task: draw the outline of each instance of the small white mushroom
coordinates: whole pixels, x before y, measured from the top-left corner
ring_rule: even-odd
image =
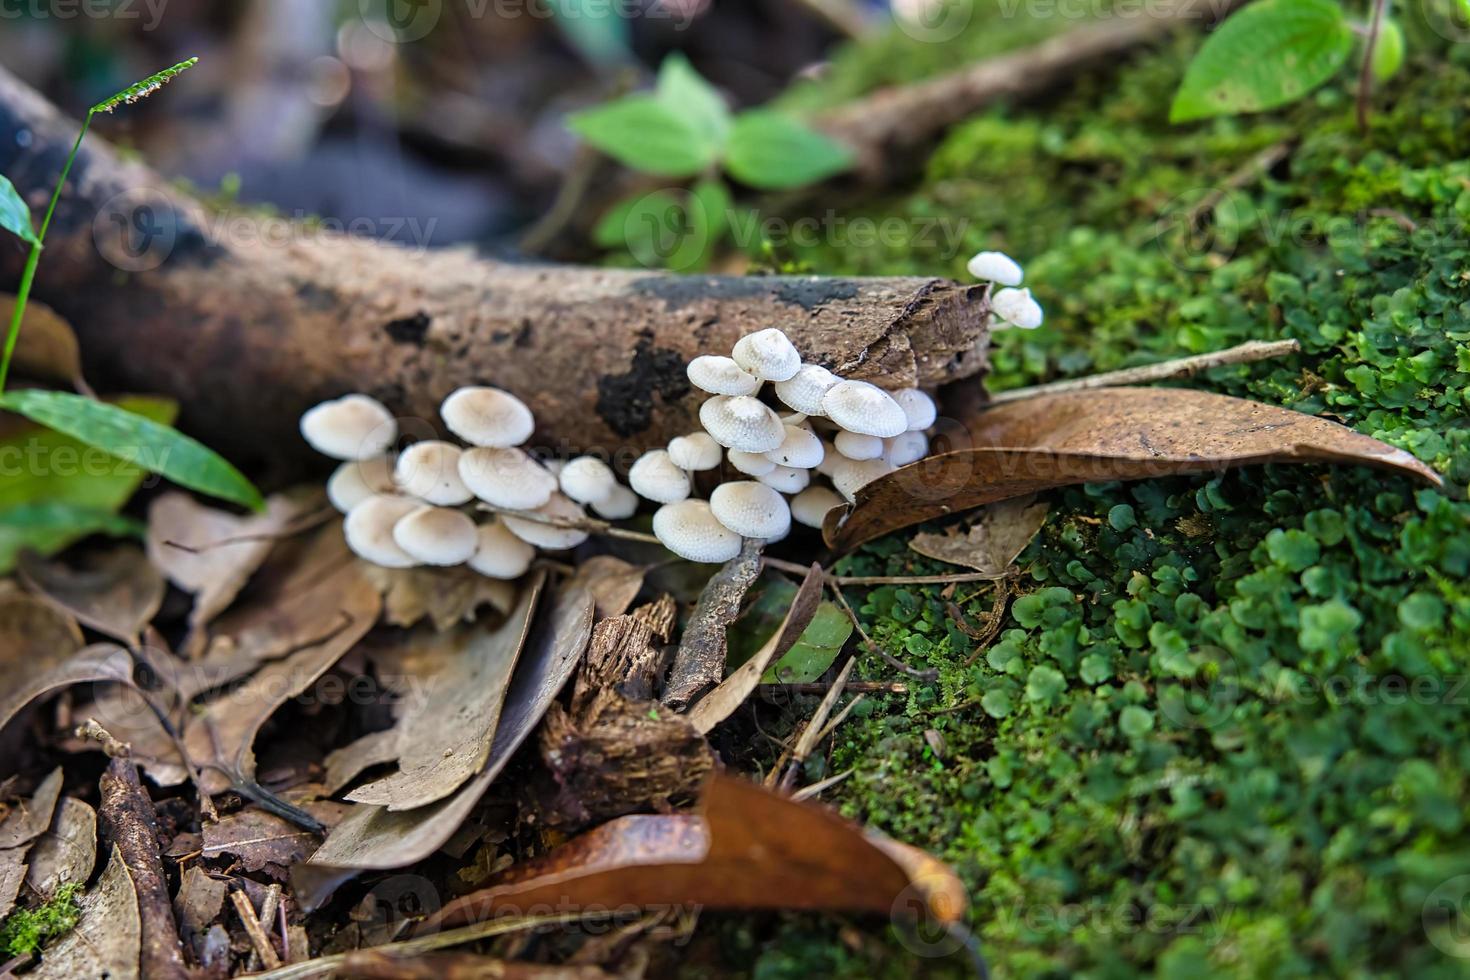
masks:
[[[833,508],[842,505],[843,500],[836,492],[824,486],[812,486],[798,494],[790,501],[791,515],[796,522],[809,527],[821,529],[826,514]]]
[[[789,531],[791,515],[788,504],[779,492],[758,482],[737,481],[724,483],[715,488],[710,498],[711,510],[720,523],[742,537],[765,539],[780,537]]]
[[[1019,286],[1023,278],[1023,268],[1006,254],[996,251],[982,251],[975,254],[967,263],[967,271],[976,279],[994,282],[1007,287]]]
[[[481,574],[491,578],[506,580],[518,578],[527,571],[536,554],[536,548],[517,537],[499,520],[493,520],[480,525],[477,529],[477,545],[475,553],[468,561],[469,567]]]
[[[623,520],[631,517],[637,512],[639,505],[639,496],[623,484],[616,484],[610,493],[601,500],[593,501],[590,506],[601,517],[607,520]]]
[[[430,504],[441,506],[455,506],[469,501],[473,495],[462,479],[459,471],[463,451],[455,444],[437,440],[425,440],[407,447],[398,457],[394,471],[394,482],[402,492]]]
[[[876,459],[861,461],[844,460],[833,468],[832,482],[837,491],[849,501],[853,500],[857,490],[892,471],[893,467],[882,459]]]
[[[766,454],[767,458],[783,466],[801,469],[811,469],[820,464],[824,455],[824,451],[821,439],[814,433],[807,429],[798,426],[786,425],[784,438],[780,446]]]
[[[392,494],[396,489],[393,478],[393,457],[385,455],[361,461],[347,461],[340,464],[327,481],[326,490],[329,502],[339,511],[345,514],[349,512],[359,503],[376,494]]]
[[[805,364],[791,378],[774,384],[774,391],[781,402],[796,411],[809,415],[823,415],[822,399],[829,390],[841,381],[839,377],[821,365]]]
[[[841,382],[828,391],[822,400],[825,414],[847,431],[887,438],[896,435],[908,428],[907,417],[902,407],[884,390],[867,382],[849,380]]]
[[[398,520],[393,529],[393,540],[403,551],[423,564],[435,566],[451,566],[465,563],[474,555],[478,544],[477,532],[473,519],[457,509],[432,506],[421,506]]]
[[[803,413],[793,412],[778,416],[784,425],[801,427],[814,432],[812,423],[809,416]]]
[[[443,401],[440,411],[446,425],[453,433],[475,447],[508,448],[524,444],[534,432],[535,422],[532,412],[521,400],[509,393],[493,387],[468,386],[456,390]]]
[[[834,445],[838,453],[847,459],[860,461],[882,457],[884,449],[884,440],[875,436],[846,431],[839,432],[835,438]]]
[[[921,431],[930,428],[935,422],[937,415],[937,408],[934,401],[927,393],[915,388],[899,390],[893,393],[893,398],[904,409],[908,422],[908,431]]]
[[[1043,323],[1043,312],[1041,307],[1032,296],[1029,289],[1006,288],[996,292],[991,301],[992,311],[1004,322],[1022,329],[1036,329]]]
[[[464,451],[459,461],[459,474],[467,488],[479,499],[495,507],[513,510],[532,510],[545,504],[558,487],[558,477],[520,449],[478,447]]]
[[[702,355],[693,359],[687,367],[686,372],[690,381],[695,387],[712,394],[733,396],[754,394],[760,387],[760,379],[746,372],[732,358],[719,355]]]
[[[383,455],[392,445],[397,436],[397,425],[391,413],[377,400],[363,394],[350,394],[317,405],[303,414],[300,420],[300,431],[305,440],[317,451],[338,460],[364,460]]]
[[[890,465],[894,467],[904,466],[922,459],[928,453],[929,443],[928,437],[921,431],[910,431],[884,441],[883,459]]]
[[[687,471],[703,471],[716,468],[720,465],[722,454],[721,446],[706,432],[695,432],[672,439],[667,448],[670,458],[676,466]]]
[[[823,440],[824,456],[822,462],[815,467],[815,471],[821,475],[830,477],[834,466],[845,458],[836,448],[833,443]]]
[[[423,506],[420,502],[401,496],[377,495],[362,501],[349,512],[344,522],[344,533],[348,546],[354,553],[372,563],[386,568],[406,568],[416,566],[419,562],[400,547],[394,539],[394,527],[399,520]]]
[[[777,464],[764,453],[753,453],[732,449],[727,452],[727,457],[732,467],[741,473],[751,476],[759,477],[771,472]]]
[[[720,444],[728,448],[757,453],[767,452],[777,448],[785,437],[785,430],[777,413],[752,396],[716,396],[704,402],[699,411],[702,427]]]
[[[742,544],[740,536],[722,525],[713,514],[710,504],[702,500],[693,499],[667,503],[654,513],[652,524],[654,534],[667,549],[685,560],[703,563],[723,563],[738,556]]]
[[[742,337],[734,346],[732,356],[737,365],[750,374],[764,381],[781,382],[789,380],[796,375],[801,367],[800,355],[785,333],[776,328],[768,328]]]
[[[523,541],[545,550],[556,551],[577,547],[587,539],[588,531],[579,527],[558,526],[557,522],[572,524],[585,522],[586,514],[580,506],[557,491],[546,503],[523,516],[506,514],[500,516],[507,529]],[[544,520],[534,520],[535,516]]]
[[[606,463],[594,456],[580,456],[566,463],[560,471],[559,478],[560,489],[568,497],[581,504],[591,504],[608,496],[618,484],[617,477]]]
[[[759,482],[782,493],[791,494],[799,492],[807,487],[810,483],[810,470],[781,465],[777,465],[771,472],[756,478]]]
[[[687,498],[690,493],[690,481],[688,473],[674,464],[667,450],[658,449],[647,452],[634,462],[629,472],[629,484],[638,495],[657,503],[672,503]]]

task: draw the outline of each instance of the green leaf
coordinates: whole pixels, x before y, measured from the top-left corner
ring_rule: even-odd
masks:
[[[40,244],[34,229],[30,210],[13,185],[6,177],[0,176],[0,226],[32,244]]]
[[[725,160],[728,172],[743,183],[758,189],[785,189],[818,182],[851,168],[854,156],[846,146],[813,129],[794,117],[778,111],[760,109],[742,113],[734,118]]]
[[[116,536],[142,537],[146,530],[146,525],[134,519],[102,510],[53,501],[47,502],[22,504],[0,511],[0,528],[24,532],[77,534],[105,533]]]
[[[256,509],[264,507],[260,493],[234,466],[195,440],[171,428],[117,406],[66,392],[31,389],[7,392],[0,396],[0,408],[8,409],[120,459],[159,474],[185,487]]]
[[[1372,72],[1375,80],[1381,82],[1389,80],[1398,72],[1404,60],[1405,42],[1401,27],[1393,19],[1384,19],[1380,26],[1380,32],[1374,47],[1372,66]]]
[[[144,470],[88,446],[72,437],[36,426],[27,426],[23,432],[0,440],[0,511],[17,511],[44,506],[65,507],[81,512],[115,513],[129,500],[147,475]],[[0,525],[0,573],[11,569],[20,550],[28,548],[49,556],[92,532],[84,527],[48,527],[38,523],[26,526],[13,523]],[[136,397],[118,400],[119,407],[164,425],[171,423],[177,413],[175,403],[165,399]]]
[[[1232,16],[1208,38],[1187,69],[1170,111],[1170,122],[1185,122],[1214,116],[1266,110],[1292,102],[1331,78],[1349,58],[1354,38],[1339,4],[1331,0],[1258,0]]]
[[[716,147],[723,147],[731,128],[731,115],[722,97],[692,66],[682,53],[675,52],[667,56],[661,64],[655,93],[659,101],[680,115]]]
[[[592,145],[634,170],[667,177],[689,177],[707,169],[717,158],[718,146],[683,116],[652,95],[638,94],[569,117],[567,126]]]
[[[808,683],[816,680],[831,666],[852,632],[851,619],[831,601],[824,601],[795,645],[779,660],[768,668],[762,678],[762,683]],[[780,625],[796,594],[796,585],[785,581],[777,581],[769,584],[741,615],[728,632],[729,645],[728,666],[732,670],[749,659],[770,637]]]
[[[619,202],[598,223],[593,232],[594,241],[606,248],[625,247],[637,262],[647,267],[686,271],[707,266],[715,247],[728,229],[731,200],[727,189],[718,180],[705,180],[697,183],[691,191],[660,190]]]

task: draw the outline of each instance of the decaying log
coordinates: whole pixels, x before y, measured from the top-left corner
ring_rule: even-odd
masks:
[[[698,402],[683,373],[686,360],[698,353],[727,350],[741,334],[771,325],[783,328],[806,357],[853,377],[881,380],[885,385],[936,384],[984,372],[987,312],[980,288],[927,278],[684,277],[652,271],[516,264],[479,258],[466,250],[409,250],[265,217],[217,215],[140,164],[119,159],[100,137],[88,137],[53,221],[35,292],[71,321],[81,340],[86,371],[94,387],[168,393],[182,401],[182,426],[245,463],[307,453],[295,427],[302,410],[317,401],[357,389],[379,397],[423,435],[437,420],[438,401],[467,382],[499,385],[525,398],[539,418],[538,443],[549,448],[600,451],[620,459],[694,428]],[[76,135],[77,125],[12,76],[0,70],[0,167],[35,210],[43,207]],[[15,284],[24,255],[11,244],[0,250],[0,286]]]

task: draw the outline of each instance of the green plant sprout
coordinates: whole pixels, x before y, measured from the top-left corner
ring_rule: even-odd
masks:
[[[74,145],[65,162],[38,232],[33,228],[29,208],[9,180],[0,175],[0,225],[30,243],[30,250],[20,281],[0,364],[0,408],[11,410],[47,428],[163,476],[183,486],[256,509],[264,507],[260,493],[233,465],[200,443],[159,422],[111,404],[68,392],[32,389],[6,392],[5,387],[46,235],[67,178],[94,117],[148,97],[199,60],[193,57],[143,79],[89,109]],[[55,521],[54,508],[47,516]]]

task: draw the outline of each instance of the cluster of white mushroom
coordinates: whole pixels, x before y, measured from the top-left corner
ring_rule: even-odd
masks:
[[[990,298],[992,312],[991,329],[1005,329],[1011,327],[1034,329],[1040,327],[1043,321],[1043,310],[1028,288],[1020,288],[1024,274],[1021,266],[1003,252],[983,251],[974,255],[967,264],[968,272],[976,278],[1002,287],[994,291]]]
[[[391,450],[399,435],[396,421],[384,406],[366,395],[353,394],[317,405],[302,416],[300,427],[304,438],[317,450],[342,462],[326,484],[331,504],[346,515],[343,529],[350,549],[372,563],[389,568],[466,565],[489,578],[514,579],[525,573],[539,550],[557,551],[575,547],[587,539],[585,504],[609,521],[631,517],[639,501],[602,460],[587,455],[561,464],[545,465],[522,448],[535,429],[531,410],[511,393],[489,387],[464,387],[447,396],[439,410],[446,427],[469,446],[433,439],[414,442],[395,455]],[[495,512],[490,518],[477,520],[476,510]]]

